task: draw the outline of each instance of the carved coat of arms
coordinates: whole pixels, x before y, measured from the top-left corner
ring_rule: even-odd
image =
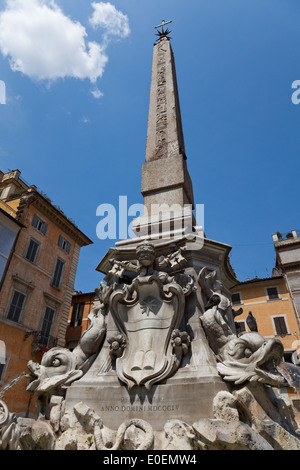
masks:
[[[110,299],[110,310],[116,325],[125,340],[125,345],[121,354],[116,360],[116,369],[119,379],[126,383],[129,389],[133,387],[142,385],[149,390],[151,386],[167,377],[178,368],[183,354],[187,351],[189,339],[187,334],[178,330],[184,313],[186,289],[164,272],[159,272],[153,269],[154,258],[148,263],[147,270],[143,261],[143,255],[146,259],[146,250],[149,258],[149,246],[143,246],[142,253],[139,260],[143,266],[143,270],[133,281],[128,289],[119,289],[113,292]]]

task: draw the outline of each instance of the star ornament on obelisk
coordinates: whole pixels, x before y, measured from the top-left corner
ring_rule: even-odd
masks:
[[[156,35],[160,37],[158,38],[166,37],[172,32],[167,29],[165,31],[165,25],[173,22],[172,21],[172,20],[165,22],[165,20],[162,20],[162,23],[160,25],[156,26],[155,25],[155,29],[162,27],[162,29],[161,31],[157,31],[157,33]]]

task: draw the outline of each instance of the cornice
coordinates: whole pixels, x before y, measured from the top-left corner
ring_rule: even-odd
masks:
[[[59,209],[55,208],[51,202],[46,199],[46,198],[36,191],[34,191],[34,197],[29,199],[30,203],[44,214],[47,218],[53,222],[58,226],[67,234],[81,246],[85,246],[89,245],[93,243],[81,230],[77,228],[75,224],[68,219]]]
[[[36,287],[34,283],[33,285],[33,282],[30,281],[30,282],[22,278],[16,273],[12,275],[13,280],[18,282],[23,285],[27,288],[31,290],[32,290]]]

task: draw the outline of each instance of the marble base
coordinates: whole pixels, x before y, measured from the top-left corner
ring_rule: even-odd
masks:
[[[188,424],[192,424],[202,418],[213,418],[213,411],[212,407],[213,399],[220,390],[227,390],[226,384],[218,377],[202,377],[196,382],[194,378],[183,382],[171,378],[165,383],[154,386],[149,392],[143,387],[135,387],[129,391],[127,387],[119,382],[117,378],[111,380],[105,384],[95,378],[84,383],[76,382],[68,390],[66,398],[66,411],[71,410],[77,403],[81,401],[94,410],[101,418],[105,426],[116,431],[125,420],[138,418],[146,421],[152,426],[154,431],[162,431],[167,420],[178,419]]]

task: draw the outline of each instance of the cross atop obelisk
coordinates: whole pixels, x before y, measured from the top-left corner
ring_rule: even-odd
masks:
[[[162,31],[158,31],[158,35],[161,37],[166,35],[169,34],[170,31],[166,30],[165,32],[164,26],[167,24],[172,23],[172,20],[165,22],[165,20],[162,20],[162,24],[161,24],[157,26],[155,26],[155,29],[157,29],[161,27],[162,27]]]

